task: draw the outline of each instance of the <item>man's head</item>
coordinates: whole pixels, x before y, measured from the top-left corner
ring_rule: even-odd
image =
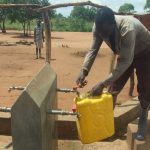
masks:
[[[102,7],[104,8],[99,9],[97,12],[95,20],[95,23],[97,31],[100,33],[103,38],[107,38],[113,33],[115,25],[115,18],[114,13],[111,9],[107,7]]]
[[[40,26],[41,24],[41,20],[39,18],[37,21],[37,26]]]

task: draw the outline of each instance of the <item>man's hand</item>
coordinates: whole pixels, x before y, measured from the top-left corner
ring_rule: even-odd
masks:
[[[101,81],[100,83],[99,83],[92,88],[89,92],[90,96],[97,96],[101,95],[105,86],[104,85]]]
[[[89,73],[85,70],[83,68],[80,72],[80,73],[76,81],[77,85],[81,88],[85,86],[87,84],[87,80],[86,82],[85,78],[88,74]]]

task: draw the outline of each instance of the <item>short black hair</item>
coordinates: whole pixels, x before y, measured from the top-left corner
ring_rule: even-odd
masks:
[[[115,18],[113,10],[105,6],[97,10],[97,13],[95,19],[95,24],[97,29],[100,25],[107,23],[105,24],[112,25],[115,23]]]

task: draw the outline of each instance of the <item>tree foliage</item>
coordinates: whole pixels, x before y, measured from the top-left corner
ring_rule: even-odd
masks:
[[[40,13],[34,12],[29,8],[11,8],[7,9],[0,9],[0,18],[2,21],[3,26],[2,29],[3,33],[5,31],[6,33],[5,27],[5,23],[6,19],[8,19],[12,22],[10,23],[19,22],[22,24],[24,35],[26,35],[27,36],[30,32],[30,25],[31,21],[38,18],[42,18],[42,14]],[[49,0],[0,0],[0,3],[4,3],[5,4],[9,3],[18,4],[33,4],[46,5],[50,5]],[[49,15],[52,17],[54,16],[55,12],[56,11],[49,11]]]
[[[126,13],[130,13],[134,11],[134,6],[133,5],[129,3],[124,3],[126,4],[121,5],[118,11],[119,13],[123,13],[121,12]]]
[[[70,16],[66,17],[65,17],[61,14],[56,14],[56,11],[53,10],[49,11],[50,19],[51,17],[51,22],[52,30],[55,31],[83,31],[85,32],[90,31],[92,30],[92,26],[94,21],[97,9],[94,7],[75,6],[71,12]],[[31,27],[30,27],[32,24],[32,30],[33,28],[33,24],[32,22],[39,18],[42,18],[42,14],[33,11],[29,8],[11,8],[7,9],[0,9],[0,25],[1,23],[4,28],[5,26],[5,21],[9,22],[12,24],[16,24],[15,27],[16,27],[18,23],[22,25],[22,27],[24,35],[29,35],[30,33]],[[49,0],[0,0],[0,3],[7,3],[26,4],[31,4],[50,5]]]
[[[144,9],[146,9],[149,13],[150,9],[150,0],[146,0],[146,5],[145,3]]]
[[[71,12],[70,16],[74,18],[81,19],[83,19],[87,21],[93,21],[95,17],[96,12],[96,8],[92,7],[77,6],[75,6]]]
[[[77,32],[75,31],[82,32],[88,32],[92,30],[92,28],[95,17],[97,10],[95,7],[89,7],[79,6],[75,6],[71,12],[71,13],[69,17],[65,17],[61,14],[55,14],[55,16],[52,20],[52,30],[55,31],[73,31]]]
[[[0,23],[2,23],[2,25],[0,24],[1,29],[3,33],[7,33],[6,32],[5,22],[7,18],[10,13],[10,9],[4,8],[6,9],[0,9]],[[8,4],[13,2],[13,0],[0,0],[0,4]]]

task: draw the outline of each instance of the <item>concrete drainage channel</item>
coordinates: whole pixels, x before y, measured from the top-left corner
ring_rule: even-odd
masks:
[[[55,72],[51,68],[49,64],[46,64],[41,70],[26,87],[15,87],[13,86],[9,88],[9,91],[17,89],[22,91],[16,102],[11,108],[1,107],[0,110],[2,112],[7,112],[11,113],[11,117],[5,118],[0,116],[0,135],[11,135],[12,137],[13,145],[12,143],[13,150],[34,150],[32,149],[41,150],[58,150],[58,140],[78,140],[78,135],[76,125],[75,117],[69,117],[68,115],[75,116],[79,115],[69,111],[64,111],[57,108],[57,92],[78,92],[76,91],[70,91],[70,89],[57,89],[57,77]],[[128,126],[128,124],[133,121],[139,116],[140,110],[139,104],[138,100],[134,99],[126,102],[122,105],[116,107],[114,112],[115,120],[115,135],[111,140],[113,142],[114,137],[119,136],[125,133],[127,128],[128,127],[127,139],[130,150],[140,150],[136,143],[131,137],[132,133],[131,124]],[[58,119],[57,115],[65,115],[67,116],[62,116]],[[137,145],[135,146],[129,146],[131,145]],[[144,150],[149,150],[147,149],[141,149]],[[105,141],[110,141],[109,139]],[[149,141],[145,143],[150,143]],[[146,144],[141,144],[142,146]]]

